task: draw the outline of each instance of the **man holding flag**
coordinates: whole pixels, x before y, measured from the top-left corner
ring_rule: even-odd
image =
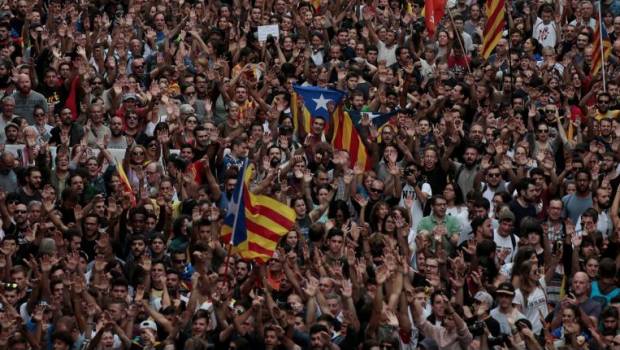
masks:
[[[367,170],[370,165],[370,159],[365,146],[350,116],[344,109],[343,103],[344,93],[337,90],[308,86],[294,86],[296,95],[293,99],[301,97],[303,101],[303,106],[298,106],[298,113],[293,118],[298,120],[297,125],[310,124],[302,119],[311,115],[313,119],[311,133],[304,137],[304,142],[313,149],[315,145],[321,142],[331,142],[334,147],[338,150],[345,150],[349,153],[352,166],[358,165]],[[323,129],[327,121],[329,128],[326,136]]]
[[[232,250],[243,258],[265,263],[273,256],[280,238],[293,228],[295,221],[295,211],[285,204],[265,195],[254,194],[250,189],[250,185],[254,171],[254,165],[246,162],[239,172],[239,178],[222,227],[222,237],[224,242],[230,242]]]

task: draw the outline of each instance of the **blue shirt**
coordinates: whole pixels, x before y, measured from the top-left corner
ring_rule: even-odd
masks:
[[[611,300],[619,296],[620,296],[620,288],[616,287],[606,294],[602,294],[599,285],[598,281],[593,281],[591,289],[591,298],[600,302],[604,307],[611,303]]]

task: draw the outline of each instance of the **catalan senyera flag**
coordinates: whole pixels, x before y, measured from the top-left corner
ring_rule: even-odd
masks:
[[[134,207],[136,206],[136,198],[128,178],[121,163],[117,160],[116,163],[116,168],[119,175],[120,181],[122,187],[124,192],[128,193],[130,197],[131,206]]]
[[[425,0],[423,11],[423,15],[425,20],[425,23],[429,36],[433,36],[438,24],[445,14],[446,0]]]
[[[334,114],[334,127],[332,143],[335,149],[348,151],[351,163],[351,167],[358,165],[367,170],[371,170],[371,162],[364,144],[348,113],[344,110],[342,105],[339,105]]]
[[[311,121],[311,116],[308,110],[304,107],[298,108],[299,98],[296,92],[293,92],[291,96],[291,101],[290,106],[292,113],[293,119],[293,123],[294,131],[296,132],[301,129],[306,133],[310,131]],[[301,109],[302,116],[301,117],[301,122],[299,119],[299,113],[300,113],[299,109]]]
[[[501,38],[505,27],[505,0],[486,0],[485,6],[487,19],[483,33],[483,47],[482,56],[486,59],[489,57]]]
[[[255,165],[246,163],[240,172],[238,182],[225,218],[220,237],[225,243],[230,242],[233,252],[237,253],[246,259],[251,259],[263,263],[270,259],[276,250],[278,242],[282,236],[286,235],[295,224],[296,214],[294,210],[285,204],[268,196],[253,194],[249,188]]]
[[[596,74],[601,68],[604,63],[608,58],[611,53],[612,49],[612,44],[605,27],[598,22],[594,34],[593,48],[592,59],[592,74]],[[603,55],[601,55],[601,51],[603,51]]]

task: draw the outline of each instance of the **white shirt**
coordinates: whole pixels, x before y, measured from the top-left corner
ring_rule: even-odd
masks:
[[[410,208],[411,223],[410,227],[415,231],[420,221],[423,217],[423,209],[422,204],[420,200],[417,195],[413,186],[407,183],[403,187],[401,193],[401,198],[399,204],[402,207],[406,207],[405,200],[409,194],[413,196],[413,203],[412,208]],[[426,183],[423,183],[421,189],[422,192],[426,194],[429,199],[432,195],[432,190],[430,184]]]
[[[497,255],[503,248],[508,249],[509,253],[505,259],[505,263],[512,262],[514,256],[516,252],[518,246],[519,238],[515,234],[514,238],[515,240],[515,244],[513,248],[511,235],[504,237],[499,234],[498,230],[494,230],[493,239],[496,244],[496,249]]]
[[[522,306],[523,313],[532,325],[534,334],[539,334],[543,327],[540,314],[541,312],[543,317],[547,317],[549,311],[547,305],[547,298],[544,290],[546,287],[544,277],[539,280],[540,286],[535,288],[527,297],[527,303],[525,303],[524,297],[522,292],[519,288],[515,292],[515,296],[513,303],[517,304]]]
[[[533,30],[532,37],[538,40],[543,47],[555,47],[558,37],[558,32],[556,22],[552,21],[548,24],[544,24],[541,18],[537,17],[536,21],[534,25]]]
[[[390,47],[387,47],[385,43],[384,43],[380,40],[378,40],[376,45],[378,49],[378,61],[383,60],[387,61],[386,62],[386,66],[389,66],[397,62],[396,57],[396,53],[395,53],[397,46],[398,45],[394,44]]]

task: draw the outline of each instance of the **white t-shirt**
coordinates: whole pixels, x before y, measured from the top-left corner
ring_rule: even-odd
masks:
[[[395,52],[398,45],[394,44],[390,47],[388,47],[380,40],[378,40],[376,45],[378,50],[378,61],[383,60],[387,61],[386,62],[386,66],[389,66],[397,62],[396,58],[396,54]]]
[[[497,230],[494,230],[493,239],[496,245],[497,254],[504,248],[508,249],[510,253],[509,253],[504,262],[507,263],[512,261],[516,252],[518,246],[519,238],[520,237],[514,236],[515,243],[514,247],[510,235],[504,237],[499,234]]]
[[[546,288],[544,277],[539,280],[540,286],[535,288],[527,297],[527,304],[525,304],[522,291],[518,288],[515,292],[515,296],[513,303],[522,306],[523,313],[532,325],[534,334],[540,334],[543,327],[541,320],[541,312],[543,317],[547,317],[549,312],[547,304],[547,297],[545,292]]]
[[[500,333],[507,335],[512,335],[512,329],[511,325],[518,320],[527,318],[517,310],[513,308],[513,312],[510,314],[505,314],[500,311],[499,306],[490,311],[490,316],[494,318],[500,325]]]
[[[534,25],[533,30],[532,37],[538,40],[543,47],[555,47],[558,37],[558,32],[556,22],[552,21],[548,24],[544,24],[541,18],[537,17],[536,21]]]
[[[422,204],[420,200],[417,195],[413,186],[407,183],[403,186],[399,206],[406,207],[405,203],[405,199],[409,195],[413,195],[413,204],[411,210],[410,208],[411,223],[410,227],[415,230],[423,216],[423,209]],[[429,199],[432,195],[432,191],[431,186],[427,183],[423,183],[421,189],[422,192],[426,194]]]

